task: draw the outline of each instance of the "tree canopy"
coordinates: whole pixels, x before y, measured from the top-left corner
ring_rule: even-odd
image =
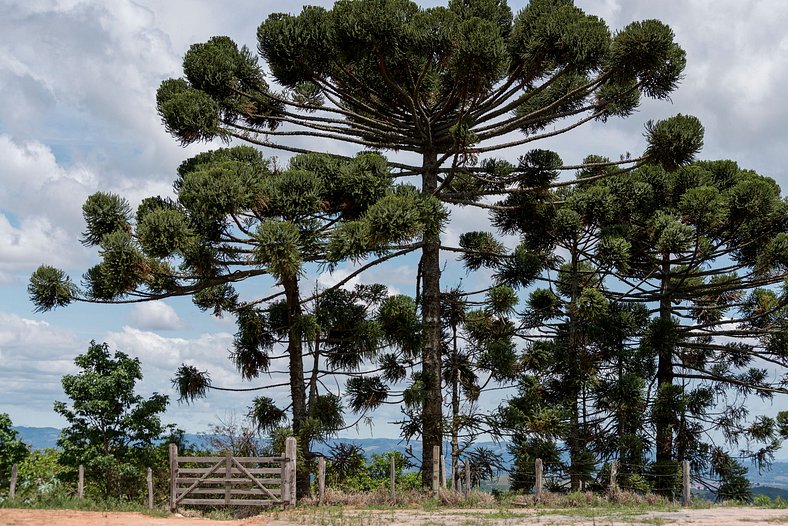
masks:
[[[223,35],[192,45],[183,60],[183,77],[163,81],[155,97],[165,127],[182,145],[219,138],[296,153],[286,169],[278,169],[251,148],[235,147],[200,155],[182,164],[176,184],[177,201],[155,198],[144,201],[133,219],[129,205],[119,196],[96,194],[83,207],[88,227],[82,242],[99,248],[102,262],[86,273],[80,289],[62,271],[44,265],[32,276],[29,291],[38,309],[45,310],[77,300],[108,302],[149,300],[191,294],[200,307],[237,312],[242,325],[236,344],[251,343],[254,351],[235,355],[251,357],[252,370],[265,371],[270,340],[261,306],[274,298],[239,299],[230,284],[266,274],[277,280],[284,298],[286,334],[294,427],[307,414],[303,358],[306,332],[298,278],[304,263],[334,265],[344,260],[367,261],[361,268],[412,250],[422,251],[416,282],[420,367],[409,392],[419,407],[425,485],[429,480],[433,446],[443,444],[442,373],[441,251],[456,250],[475,268],[497,266],[496,285],[523,287],[535,280],[547,260],[546,248],[523,244],[509,251],[486,235],[462,237],[459,248],[442,245],[441,231],[452,205],[511,211],[528,221],[541,208],[551,208],[550,192],[579,182],[566,176],[579,168],[599,170],[588,180],[625,174],[649,162],[668,170],[688,164],[703,144],[703,129],[696,118],[682,115],[646,124],[647,147],[641,155],[615,162],[592,159],[566,165],[556,153],[538,148],[537,142],[570,132],[584,124],[631,116],[643,97],[666,100],[681,78],[686,58],[669,27],[656,20],[634,22],[614,34],[600,18],[585,13],[569,0],[533,0],[515,15],[504,0],[450,0],[445,7],[423,8],[408,0],[340,0],[330,9],[307,7],[298,15],[272,14],[257,29],[258,56]],[[315,154],[326,142],[307,147],[290,141],[293,136],[334,141],[372,151],[409,153],[388,160],[368,151],[351,158]],[[482,157],[523,150],[517,165]],[[205,377],[191,375],[198,393],[206,388]],[[397,178],[419,181],[416,187],[392,184]],[[404,340],[392,333],[387,341],[399,346]]]
[[[104,498],[129,496],[141,491],[144,482],[145,468],[153,465],[157,441],[163,438],[167,431],[173,431],[173,427],[162,425],[160,417],[169,402],[166,395],[155,393],[147,399],[135,393],[135,385],[142,377],[140,361],[119,351],[112,354],[107,344],[91,343],[87,351],[76,358],[74,363],[81,369],[77,374],[63,376],[62,384],[71,404],[60,401],[54,403],[55,412],[64,417],[69,424],[61,432],[57,446],[63,449],[58,462],[71,468],[73,476],[79,464],[84,466],[89,489]]]

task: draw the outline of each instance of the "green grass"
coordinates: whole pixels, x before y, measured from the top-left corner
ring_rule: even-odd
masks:
[[[118,512],[136,512],[155,517],[164,517],[169,516],[169,512],[158,509],[149,509],[144,505],[132,502],[120,500],[95,500],[88,498],[79,499],[73,496],[56,494],[45,496],[40,496],[34,499],[0,499],[0,508],[43,509],[49,510],[60,509],[83,511]]]

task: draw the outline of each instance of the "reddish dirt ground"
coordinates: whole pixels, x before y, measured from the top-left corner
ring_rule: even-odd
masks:
[[[346,509],[342,511],[327,509],[281,513],[273,512],[244,519],[222,521],[176,515],[164,518],[146,516],[138,513],[96,512],[85,512],[69,510],[42,510],[0,509],[0,526],[226,526],[297,526],[312,525],[337,526],[385,526],[391,524],[399,526],[466,526],[565,525],[580,526],[603,525],[709,526],[732,525],[746,526],[788,524],[788,510],[735,507],[716,507],[709,509],[694,509],[671,512],[654,512],[638,515],[601,514],[595,517],[571,516],[532,510],[515,510],[502,514],[495,510],[439,510],[431,513],[420,510],[358,510]]]

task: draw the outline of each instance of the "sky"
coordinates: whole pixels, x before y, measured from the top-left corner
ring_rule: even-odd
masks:
[[[48,313],[35,313],[26,291],[29,276],[41,263],[60,267],[76,279],[97,260],[95,250],[82,247],[79,240],[83,227],[80,205],[95,191],[121,193],[135,206],[147,195],[171,195],[175,169],[184,158],[220,145],[200,144],[183,148],[165,132],[155,108],[155,91],[162,80],[181,76],[181,60],[189,45],[223,34],[255,50],[255,28],[272,12],[298,12],[305,3],[331,6],[327,0],[298,1],[118,0],[0,0],[0,412],[8,412],[15,425],[61,427],[65,422],[52,411],[53,400],[65,400],[60,384],[61,375],[76,372],[73,360],[93,339],[141,359],[144,377],[139,393],[163,392],[175,398],[169,382],[175,370],[183,361],[209,371],[216,386],[243,386],[227,357],[234,330],[233,322],[199,312],[188,299],[120,306],[75,305]],[[587,126],[542,146],[557,150],[566,162],[575,163],[592,152],[610,157],[642,152],[644,123],[680,113],[698,116],[706,128],[706,140],[700,159],[732,159],[788,187],[784,150],[788,140],[788,32],[788,2],[780,0],[577,0],[576,5],[604,19],[614,31],[635,20],[658,18],[672,27],[687,56],[686,75],[670,101],[646,102],[632,118]],[[172,403],[164,419],[192,432],[203,431],[220,420],[241,416],[252,397],[247,394],[216,393],[190,406]],[[363,283],[384,282],[397,292],[413,293],[414,262],[405,260],[388,265],[360,278]],[[346,431],[347,436],[396,436],[397,407],[388,407],[375,415],[374,425]],[[486,227],[486,219],[478,212],[455,210],[444,236],[451,243],[464,229]],[[485,275],[467,277],[451,270],[447,284],[483,282]],[[332,275],[312,276],[319,284],[333,284],[350,271],[342,266]],[[323,144],[325,151],[349,152],[346,146]],[[515,13],[524,7],[525,0],[509,0]],[[283,400],[287,393],[276,389],[267,395]],[[440,2],[418,2],[429,7]],[[275,377],[258,380],[274,383]]]

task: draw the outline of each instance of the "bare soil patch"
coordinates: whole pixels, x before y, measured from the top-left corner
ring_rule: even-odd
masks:
[[[650,512],[641,514],[613,513],[600,510],[596,515],[592,509],[566,510],[522,509],[505,511],[485,509],[474,510],[462,509],[440,509],[432,512],[419,509],[373,510],[325,508],[279,512],[273,511],[249,518],[234,520],[214,520],[176,515],[164,518],[147,516],[137,513],[105,512],[90,512],[61,510],[0,509],[0,526],[246,526],[389,526],[514,526],[518,525],[591,526],[607,525],[698,526],[747,526],[788,524],[788,510],[739,507],[716,507],[708,509],[692,509],[669,512]]]

